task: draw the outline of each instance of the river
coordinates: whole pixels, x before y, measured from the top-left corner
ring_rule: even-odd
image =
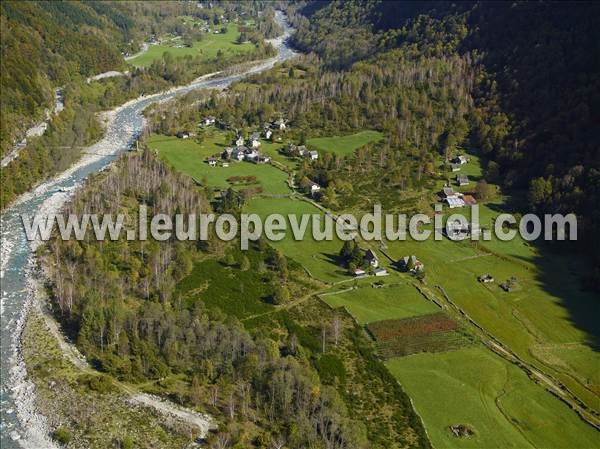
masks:
[[[221,89],[246,76],[269,69],[275,64],[294,57],[295,53],[285,42],[292,31],[281,12],[277,10],[276,19],[285,31],[283,35],[271,41],[279,53],[275,57],[258,63],[237,74],[205,76],[189,84],[161,93],[136,99],[102,115],[106,125],[105,135],[102,140],[84,150],[82,158],[72,167],[17,199],[0,217],[1,254],[0,269],[1,296],[0,305],[1,322],[0,358],[1,386],[0,392],[1,418],[0,445],[4,449],[19,448],[38,448],[55,447],[48,436],[45,418],[35,411],[35,387],[28,379],[21,351],[21,336],[28,310],[33,299],[30,275],[33,263],[32,255],[38,242],[27,242],[21,220],[21,215],[45,215],[58,212],[76,188],[91,174],[98,172],[110,164],[133,143],[144,127],[143,110],[153,103],[170,100],[176,96],[198,89]]]

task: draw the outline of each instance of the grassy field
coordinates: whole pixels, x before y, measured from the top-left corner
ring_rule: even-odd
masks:
[[[585,448],[599,447],[600,434],[582,421],[564,404],[532,382],[521,370],[481,347],[472,347],[450,352],[433,354],[424,353],[390,360],[386,364],[413,399],[416,409],[423,418],[433,445],[438,448],[527,448],[531,447],[558,448],[576,447]],[[474,429],[475,435],[468,438],[458,438],[451,435],[448,426],[464,423]]]
[[[127,62],[137,67],[146,67],[151,65],[154,60],[161,59],[164,52],[169,52],[175,57],[181,57],[189,55],[194,56],[201,56],[205,59],[211,59],[216,57],[220,50],[225,58],[233,55],[250,52],[254,49],[254,45],[250,43],[244,43],[240,44],[236,43],[239,33],[236,24],[227,24],[227,33],[221,34],[208,33],[204,35],[202,40],[194,42],[192,47],[175,48],[171,46],[181,42],[181,40],[172,40],[170,44],[150,45],[146,52]]]
[[[351,135],[313,138],[307,140],[307,143],[317,148],[318,150],[331,152],[343,155],[350,155],[357,149],[369,143],[378,141],[383,138],[383,134],[377,131],[370,130],[366,130]]]
[[[434,304],[426,300],[411,284],[396,284],[392,286],[381,288],[374,288],[363,283],[360,288],[350,291],[322,296],[323,300],[332,307],[344,307],[362,324],[388,319],[397,319],[438,312],[439,308]]]
[[[226,179],[233,176],[255,176],[263,189],[264,193],[275,194],[285,194],[290,192],[287,182],[287,174],[269,165],[259,165],[248,162],[231,162],[229,167],[210,167],[206,162],[206,158],[216,153],[222,152],[226,146],[231,146],[226,140],[224,133],[214,131],[206,136],[203,142],[199,144],[192,139],[179,139],[175,137],[156,135],[150,137],[147,142],[149,147],[158,151],[160,156],[177,170],[190,176],[201,182],[205,179],[211,187],[226,188],[230,186]]]
[[[316,278],[323,281],[332,282],[350,279],[346,272],[338,263],[337,258],[343,243],[336,236],[330,241],[315,241],[312,237],[312,218],[309,219],[306,229],[305,238],[301,241],[296,241],[293,236],[288,216],[290,214],[298,216],[298,222],[300,222],[302,214],[318,214],[322,216],[321,212],[314,206],[304,201],[285,198],[257,198],[252,200],[247,208],[248,212],[256,213],[263,218],[270,214],[281,214],[285,217],[287,224],[286,238],[278,242],[270,242],[274,247],[280,250],[287,256],[298,262]]]

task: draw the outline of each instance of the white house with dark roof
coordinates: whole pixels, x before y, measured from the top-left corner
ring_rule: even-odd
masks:
[[[245,141],[243,137],[241,136],[242,135],[238,136],[235,142],[235,145],[239,147],[244,145]]]
[[[205,126],[207,126],[214,125],[216,122],[216,118],[213,116],[208,116],[206,117],[205,117],[203,122]]]
[[[309,181],[309,186],[311,195],[314,196],[321,191],[321,186],[318,184],[312,181]]]
[[[376,268],[379,266],[379,261],[377,256],[372,249],[368,249],[365,254],[364,259],[371,267]]]
[[[249,143],[250,147],[254,148],[258,148],[261,144],[260,139],[260,134],[258,133],[254,133],[250,136],[249,141]]]
[[[274,122],[274,126],[278,129],[281,130],[285,130],[286,128],[286,122],[282,117]]]

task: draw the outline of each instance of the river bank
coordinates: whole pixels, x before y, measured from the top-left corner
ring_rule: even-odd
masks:
[[[180,86],[161,93],[139,97],[101,115],[105,128],[105,135],[99,142],[85,149],[82,158],[65,171],[17,198],[3,213],[0,220],[1,227],[1,264],[2,296],[0,301],[1,319],[1,370],[5,373],[16,373],[10,376],[2,376],[1,400],[3,429],[0,444],[6,448],[53,447],[47,437],[49,429],[45,420],[35,409],[35,393],[29,383],[27,368],[22,357],[22,333],[34,296],[31,286],[31,268],[34,263],[34,252],[40,242],[27,242],[21,220],[22,215],[43,217],[58,212],[80,184],[89,176],[102,170],[115,160],[119,154],[128,149],[144,127],[143,110],[151,104],[172,99],[177,95],[197,89],[221,89],[248,75],[269,69],[276,64],[294,56],[295,52],[285,45],[285,40],[281,38],[277,56],[261,62],[243,72],[221,76],[217,73],[206,75],[184,86]],[[290,34],[282,13],[277,15],[286,31],[284,37]],[[24,397],[19,391],[27,393]]]

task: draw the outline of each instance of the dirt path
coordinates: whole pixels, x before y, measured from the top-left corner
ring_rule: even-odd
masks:
[[[216,424],[211,416],[194,411],[177,405],[171,402],[154,395],[139,392],[135,387],[113,380],[113,383],[122,391],[131,397],[127,400],[133,404],[137,404],[154,409],[164,415],[168,415],[197,428],[201,438],[206,437],[209,431],[216,428]],[[49,331],[58,343],[64,357],[77,368],[83,372],[90,373],[97,373],[88,363],[86,359],[72,343],[68,342],[44,303],[45,297],[38,280],[36,282],[35,288],[36,292],[36,298],[34,305],[43,317]]]

